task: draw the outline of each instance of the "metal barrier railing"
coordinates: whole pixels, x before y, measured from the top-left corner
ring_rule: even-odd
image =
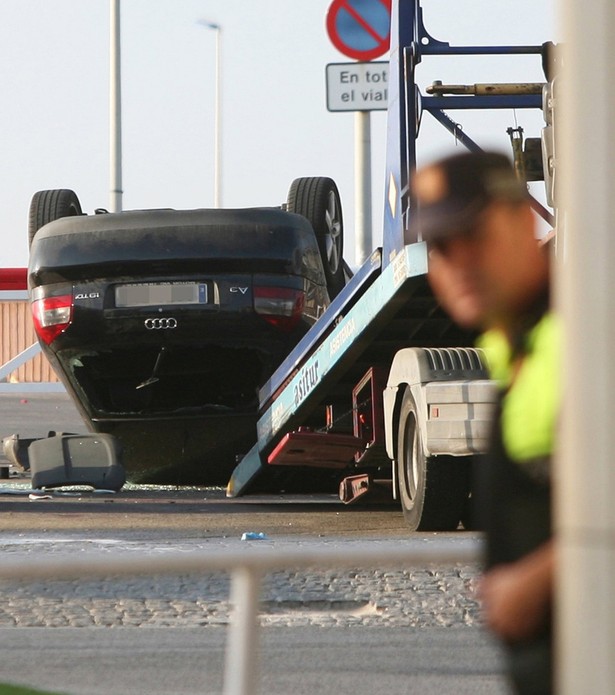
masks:
[[[8,382],[7,377],[14,371],[41,352],[41,348],[39,344],[35,343],[24,350],[4,364],[0,364],[0,393],[63,393],[67,391],[61,382]]]
[[[37,341],[23,349],[16,355],[8,358],[4,353],[0,359],[0,393],[60,393],[65,392],[65,387],[60,381],[24,381],[10,382],[8,376],[41,353],[41,347]],[[24,289],[1,289],[2,285],[0,280],[0,302],[27,302],[29,293]],[[13,333],[23,331],[24,327],[16,322],[10,325]],[[19,269],[4,269],[10,271],[21,270]],[[0,277],[2,274],[2,269],[0,269]]]
[[[156,556],[110,556],[73,559],[65,556],[60,560],[4,560],[0,566],[0,579],[10,580],[73,579],[125,575],[168,575],[186,573],[228,572],[231,576],[230,600],[234,609],[226,648],[223,695],[253,695],[258,690],[259,604],[262,577],[268,572],[290,569],[316,568],[320,569],[403,568],[439,564],[476,562],[480,556],[481,543],[477,539],[455,539],[432,540],[423,547],[408,548],[393,546],[369,548],[348,547],[300,548],[279,550],[275,548],[257,548],[247,545],[240,550],[214,549],[187,554],[174,552]]]
[[[22,351],[17,355],[9,360],[4,364],[0,365],[0,381],[4,381],[10,373],[14,371],[23,364],[41,352],[41,348],[39,344],[35,343]]]

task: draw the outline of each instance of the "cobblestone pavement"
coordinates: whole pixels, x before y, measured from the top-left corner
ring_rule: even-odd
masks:
[[[277,572],[267,576],[263,581],[261,621],[263,625],[382,626],[458,627],[479,625],[479,613],[474,591],[478,568],[472,564],[394,571],[355,570],[351,571],[318,570]],[[74,627],[97,626],[188,627],[226,625],[230,618],[229,579],[227,575],[209,574],[202,576],[155,576],[79,581],[27,582],[0,582],[0,626]],[[120,539],[50,538],[25,537],[20,534],[0,540],[2,557],[38,557],[137,552],[156,553],[201,550],[211,547],[241,547],[242,542],[235,539],[133,542]],[[318,540],[293,538],[248,542],[280,548],[310,544],[367,547],[376,543],[402,544],[424,542],[429,539],[363,540],[348,539]]]

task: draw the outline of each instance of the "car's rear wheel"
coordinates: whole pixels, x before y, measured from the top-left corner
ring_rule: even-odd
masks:
[[[28,240],[30,245],[39,229],[46,224],[53,221],[64,217],[82,215],[82,210],[79,200],[75,192],[69,189],[54,189],[52,190],[45,190],[36,192],[33,196],[30,205],[28,227]]]
[[[287,200],[287,210],[302,215],[310,221],[316,236],[324,269],[329,296],[332,300],[345,285],[343,262],[343,225],[341,201],[336,184],[332,179],[325,177],[302,177],[294,180],[291,185]]]

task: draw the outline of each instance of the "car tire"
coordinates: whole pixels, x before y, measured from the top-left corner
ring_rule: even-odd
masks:
[[[53,221],[64,217],[82,215],[82,210],[79,200],[75,192],[69,189],[40,190],[34,194],[31,201],[29,213],[28,228],[28,241],[30,246],[39,229],[46,224]]]
[[[325,177],[302,177],[294,180],[290,187],[287,199],[287,211],[302,215],[307,218],[313,227],[317,240],[323,265],[329,296],[331,300],[339,293],[344,286],[345,282],[343,256],[343,225],[341,201],[336,184],[332,179]]]
[[[408,389],[404,395],[400,412],[396,461],[399,498],[406,523],[412,531],[451,531],[456,530],[463,515],[469,492],[468,487],[467,462],[461,458],[449,456],[425,456],[419,430],[416,405]]]

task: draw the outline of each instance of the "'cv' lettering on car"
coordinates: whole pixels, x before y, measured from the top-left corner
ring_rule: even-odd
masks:
[[[294,388],[294,401],[296,407],[307,395],[310,391],[318,382],[320,378],[318,359],[313,364],[306,367],[301,372],[297,383]]]

